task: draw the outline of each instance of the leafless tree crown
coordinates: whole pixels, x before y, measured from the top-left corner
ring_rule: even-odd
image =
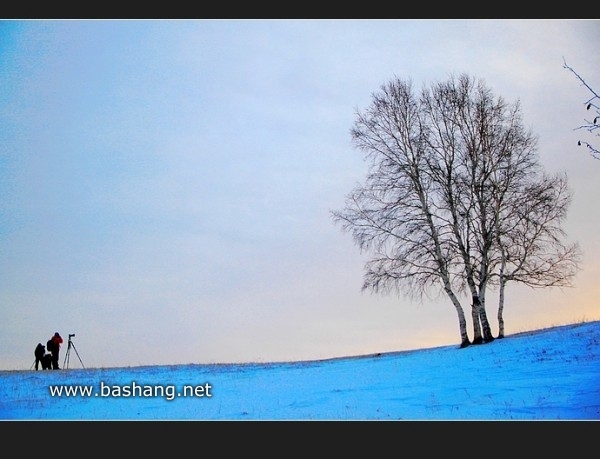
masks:
[[[355,147],[364,153],[370,165],[366,180],[349,193],[344,210],[332,212],[333,220],[351,234],[358,247],[372,256],[366,263],[363,290],[403,293],[414,298],[436,292],[448,295],[458,314],[462,345],[467,341],[464,314],[458,297],[464,294],[471,298],[474,341],[490,341],[492,337],[485,310],[486,293],[489,286],[504,289],[507,281],[518,281],[533,287],[568,285],[577,269],[578,247],[562,243],[564,235],[560,227],[570,201],[566,179],[563,175],[549,176],[543,172],[536,155],[537,139],[522,126],[520,103],[509,104],[501,98],[495,98],[484,83],[464,74],[415,92],[411,81],[396,79],[381,87],[366,110],[357,112],[351,135]]]

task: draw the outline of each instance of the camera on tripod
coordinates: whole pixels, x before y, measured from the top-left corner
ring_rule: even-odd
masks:
[[[74,343],[71,338],[76,336],[75,335],[74,333],[68,335],[68,346],[63,364],[63,368],[67,369],[69,364],[70,358],[70,354],[72,348],[75,352],[83,368],[85,368],[77,350]]]

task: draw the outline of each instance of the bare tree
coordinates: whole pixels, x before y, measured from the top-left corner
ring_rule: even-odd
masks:
[[[410,296],[420,297],[431,288],[441,288],[449,297],[457,312],[462,346],[469,345],[466,318],[453,284],[457,279],[461,269],[452,234],[452,225],[442,191],[429,165],[440,159],[434,157],[435,151],[428,147],[425,129],[429,122],[420,102],[413,92],[411,83],[397,80],[381,88],[381,94],[373,94],[373,103],[363,115],[358,111],[355,125],[351,132],[355,146],[365,152],[367,159],[372,159],[365,186],[359,186],[348,195],[346,208],[340,212],[333,212],[334,219],[346,230],[351,231],[359,249],[373,251],[373,258],[367,262],[363,289],[386,292],[402,289]]]
[[[360,249],[372,253],[372,258],[366,263],[363,289],[386,293],[392,290],[419,298],[432,292],[444,293],[450,298],[458,317],[461,347],[469,345],[465,315],[459,297],[467,292],[472,299],[473,343],[490,342],[493,338],[485,308],[486,288],[499,280],[516,280],[517,273],[506,268],[516,254],[505,249],[503,278],[496,272],[502,261],[501,242],[518,236],[500,218],[517,213],[509,209],[518,202],[508,198],[513,190],[524,190],[539,169],[535,153],[536,139],[522,127],[519,104],[509,105],[501,98],[495,98],[482,81],[476,82],[465,74],[414,94],[411,82],[396,79],[383,86],[365,112],[358,112],[351,134],[355,147],[363,151],[370,165],[365,184],[357,186],[348,196],[344,210],[332,212],[334,221],[350,232]],[[524,270],[518,273],[525,279],[528,273]]]
[[[572,68],[571,68],[563,57],[563,67],[573,73],[582,85],[591,93],[591,97],[584,102],[587,111],[592,110],[593,119],[584,118],[585,123],[577,128],[579,130],[586,130],[592,135],[600,138],[600,97],[590,85]],[[578,146],[586,146],[593,158],[600,160],[600,150],[591,143],[584,140],[578,140]]]
[[[497,244],[500,261],[499,269],[495,274],[499,284],[499,305],[498,310],[499,338],[504,337],[504,323],[503,314],[504,308],[505,288],[507,281],[516,281],[533,288],[556,287],[571,287],[573,279],[578,271],[581,253],[577,243],[564,243],[565,234],[560,225],[565,219],[572,196],[568,188],[566,174],[551,176],[541,174],[535,182],[528,183],[525,187],[507,196],[509,204],[504,207],[502,216],[497,227]]]

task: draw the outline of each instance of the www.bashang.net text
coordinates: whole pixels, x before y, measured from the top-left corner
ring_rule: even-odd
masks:
[[[143,398],[148,397],[161,397],[169,401],[173,400],[178,397],[212,397],[212,387],[209,382],[198,385],[183,385],[179,391],[175,385],[149,385],[139,384],[134,381],[129,384],[105,384],[102,380],[99,386],[89,385],[49,385],[50,397],[139,397]]]

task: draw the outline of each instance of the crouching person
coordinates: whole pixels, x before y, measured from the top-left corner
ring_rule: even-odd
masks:
[[[51,370],[52,368],[52,354],[48,353],[46,353],[43,357],[41,362],[42,364],[42,369],[45,370]]]

